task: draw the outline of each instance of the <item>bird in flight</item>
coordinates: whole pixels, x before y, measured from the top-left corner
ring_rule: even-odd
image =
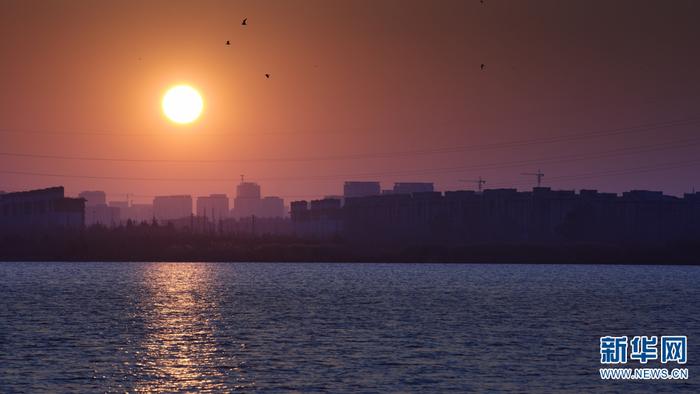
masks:
[[[486,65],[485,64],[481,64],[480,67],[481,70],[483,71],[485,69]]]
[[[265,76],[268,80],[270,78],[270,74],[268,73],[266,73]]]
[[[231,46],[230,41],[230,40],[227,40],[225,45],[229,46],[230,44]]]
[[[242,21],[241,25],[246,26],[247,26],[247,18],[244,18]]]

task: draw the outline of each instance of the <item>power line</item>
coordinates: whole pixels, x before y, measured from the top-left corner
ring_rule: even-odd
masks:
[[[657,145],[604,151],[592,156],[588,155],[570,155],[544,159],[524,160],[501,163],[495,163],[480,165],[435,168],[412,170],[391,171],[366,173],[320,175],[312,176],[268,177],[257,178],[258,181],[309,181],[313,180],[326,181],[351,178],[395,176],[406,175],[424,175],[440,173],[463,172],[469,170],[498,169],[518,167],[530,164],[548,164],[582,160],[593,158],[614,157],[631,153],[640,153],[668,149],[680,146],[685,147],[700,144],[696,139],[694,143],[684,142],[680,144],[661,146]],[[134,181],[197,182],[236,182],[237,178],[179,178],[145,177],[105,176],[78,175],[23,171],[0,170],[0,173],[16,175],[39,176],[65,178]]]
[[[454,172],[460,172],[468,170],[487,169],[500,169],[517,167],[539,163],[546,164],[557,163],[615,156],[633,153],[643,153],[681,147],[688,147],[700,144],[700,139],[693,139],[672,143],[622,148],[599,152],[593,155],[586,154],[558,156],[547,158],[520,160],[506,162],[481,164],[465,166],[431,168],[425,169],[389,171],[364,173],[338,174],[295,177],[278,177],[258,178],[258,180],[274,181],[295,180],[331,180],[341,178],[372,177],[377,177],[393,175],[409,175]],[[114,179],[119,180],[162,181],[235,181],[235,178],[152,178],[130,177],[110,177],[100,176],[66,175],[66,177],[86,177],[90,179]],[[42,174],[18,171],[4,171],[7,172],[27,175]],[[62,176],[59,174],[46,174],[46,176]]]
[[[684,126],[700,123],[700,118],[698,118],[635,126],[551,137],[542,137],[495,143],[456,146],[402,151],[367,153],[303,157],[281,157],[229,159],[156,159],[122,158],[87,156],[75,156],[6,152],[0,152],[0,156],[27,158],[85,161],[126,162],[149,163],[230,163],[253,162],[302,162],[388,158],[409,157],[420,155],[429,155],[517,147],[550,143],[568,142],[577,140],[638,132],[657,130],[661,128]]]
[[[164,132],[115,132],[107,130],[78,130],[74,131],[60,130],[37,129],[19,128],[0,128],[0,133],[29,134],[33,134],[63,136],[102,136],[125,137],[159,137],[164,135]],[[255,132],[245,131],[207,132],[196,132],[197,136],[218,137],[249,136],[283,136],[287,135],[291,136],[307,134],[320,134],[339,133],[348,130],[360,130],[360,128],[338,129],[320,128],[318,129],[307,129],[282,131],[264,130]]]
[[[190,182],[231,182],[237,180],[233,178],[170,178],[148,177],[133,177],[111,176],[72,175],[70,174],[48,173],[42,172],[18,171],[0,170],[0,173],[15,175],[38,176],[64,178],[85,179],[108,180],[135,181],[160,181],[183,182],[183,181]]]
[[[496,169],[566,162],[622,155],[634,153],[642,153],[677,148],[691,147],[700,144],[699,138],[668,142],[664,144],[656,144],[644,146],[628,147],[598,152],[594,154],[565,155],[546,158],[521,160],[506,162],[451,167],[375,172],[368,173],[340,174],[308,176],[279,177],[259,178],[257,180],[272,181],[332,180],[342,178],[373,177],[430,174],[439,173],[458,172],[481,169]],[[236,180],[232,178],[174,178],[142,177],[106,176],[76,175],[23,171],[2,170],[0,173],[20,175],[88,179],[122,180],[129,181],[157,181],[180,182],[184,181],[199,182],[231,182]]]
[[[281,177],[260,179],[273,181],[288,180],[310,180],[317,179],[319,180],[349,178],[394,176],[409,175],[426,175],[438,173],[447,173],[462,172],[470,170],[489,170],[521,167],[526,165],[559,163],[620,156],[635,153],[645,153],[681,147],[683,148],[700,145],[700,140],[688,141],[674,144],[645,146],[628,148],[623,148],[599,152],[593,155],[586,154],[557,156],[549,158],[531,159],[497,163],[482,164],[463,166],[445,167],[411,170],[403,170],[376,172],[345,174],[324,175],[300,177]]]
[[[473,183],[477,184],[478,190],[480,193],[482,191],[483,187],[483,185],[487,183],[486,180],[479,176],[478,179],[472,180],[460,179],[459,182],[472,183]]]
[[[608,170],[571,175],[565,175],[550,177],[547,179],[550,181],[567,181],[587,179],[602,177],[637,174],[668,170],[691,167],[700,164],[700,159],[694,159],[675,163],[666,163],[650,166],[643,166],[614,170]],[[530,183],[520,182],[508,183],[503,182],[494,185],[497,186],[522,186],[532,184]]]
[[[536,177],[537,183],[537,187],[541,187],[542,178],[544,177],[544,174],[539,168],[536,173],[521,173],[521,175],[525,175],[532,176]]]

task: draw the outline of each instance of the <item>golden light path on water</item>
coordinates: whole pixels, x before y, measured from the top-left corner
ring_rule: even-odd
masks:
[[[224,392],[252,388],[253,383],[246,380],[240,367],[240,360],[216,346],[218,341],[231,341],[226,338],[218,338],[216,324],[222,321],[216,294],[209,294],[213,275],[210,266],[181,263],[148,265],[144,273],[144,282],[148,285],[149,295],[141,306],[146,318],[146,336],[141,347],[143,354],[138,354],[136,392]],[[239,382],[232,387],[231,381]]]

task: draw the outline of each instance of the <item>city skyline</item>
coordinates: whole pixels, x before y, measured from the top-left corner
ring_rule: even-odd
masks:
[[[530,192],[511,189],[485,189],[481,191],[435,191],[432,183],[396,183],[393,189],[381,189],[379,182],[345,182],[343,195],[308,201],[291,201],[289,216],[285,215],[282,198],[263,197],[259,185],[249,182],[240,182],[231,211],[228,196],[220,194],[197,198],[195,212],[191,195],[156,196],[151,205],[107,202],[103,191],[84,191],[77,199],[66,195],[62,186],[0,195],[0,233],[15,256],[36,257],[47,251],[36,251],[25,243],[51,239],[64,240],[58,244],[66,258],[76,258],[91,249],[70,249],[70,240],[86,236],[94,240],[101,239],[109,245],[103,256],[123,256],[126,251],[181,258],[192,252],[170,254],[160,250],[148,241],[148,236],[161,236],[161,242],[175,242],[172,247],[197,244],[197,258],[218,259],[229,255],[234,244],[254,246],[259,242],[273,249],[253,253],[258,258],[270,258],[287,249],[296,257],[314,249],[295,249],[298,242],[319,243],[328,247],[333,260],[351,255],[364,258],[420,256],[420,247],[433,248],[430,254],[466,258],[472,253],[487,253],[488,258],[512,254],[520,248],[536,247],[517,259],[542,258],[541,250],[567,249],[569,261],[579,260],[577,248],[588,249],[600,261],[613,261],[620,257],[620,247],[636,255],[646,248],[657,249],[649,257],[653,259],[661,250],[684,261],[693,256],[693,243],[699,233],[700,192],[685,195],[681,198],[665,195],[661,191],[633,190],[618,194],[592,190],[568,191],[535,186]],[[120,238],[138,234],[147,237],[125,249],[114,249]],[[472,247],[485,249],[464,253]]]
[[[693,17],[700,9],[698,2],[621,1],[601,4],[542,1],[523,3],[463,1],[434,4],[415,2],[355,2],[298,7],[284,2],[197,3],[148,2],[47,4],[28,1],[4,3],[0,15],[0,52],[11,53],[0,66],[4,89],[0,96],[0,191],[29,190],[62,183],[70,196],[83,190],[102,189],[115,201],[130,193],[138,203],[160,194],[230,194],[240,174],[286,200],[307,199],[338,193],[337,185],[346,180],[377,180],[383,182],[434,182],[439,191],[474,187],[459,180],[487,179],[486,187],[530,187],[535,181],[521,173],[545,172],[543,184],[558,189],[597,189],[616,193],[634,189],[662,190],[677,197],[696,188],[700,80],[696,75],[700,60],[692,39],[700,34]],[[201,118],[189,125],[173,125],[160,112],[160,98],[171,85],[188,82],[201,91],[205,104]]]

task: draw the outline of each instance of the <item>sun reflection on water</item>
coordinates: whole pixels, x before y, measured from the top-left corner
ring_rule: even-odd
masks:
[[[217,296],[211,292],[212,280],[211,268],[205,265],[177,263],[150,265],[144,273],[144,281],[148,288],[148,295],[144,300],[143,310],[146,320],[146,337],[137,356],[139,372],[135,388],[137,392],[225,392],[239,389],[252,388],[252,383],[246,381],[236,356],[218,347],[217,342],[227,339],[217,337],[217,323],[221,321]],[[239,383],[232,387],[231,382]]]

